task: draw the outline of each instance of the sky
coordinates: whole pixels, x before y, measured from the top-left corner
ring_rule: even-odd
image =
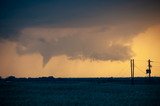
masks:
[[[151,76],[160,76],[160,34],[160,0],[13,0],[1,0],[0,3],[0,76],[5,77],[12,75],[18,77],[39,77],[43,76],[66,77],[130,77],[130,59],[135,59],[135,76],[140,76],[145,77],[148,75],[144,72],[147,68],[147,60],[151,58],[152,71]]]

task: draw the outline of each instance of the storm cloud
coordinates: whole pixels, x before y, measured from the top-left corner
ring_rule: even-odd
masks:
[[[128,34],[130,33],[126,30],[126,31],[122,33],[119,31],[123,28],[121,27],[115,27],[111,28],[103,26],[104,27],[99,27],[79,28],[32,28],[24,29],[21,33],[21,35],[18,40],[18,45],[17,50],[18,48],[18,53],[22,54],[29,53],[39,53],[43,56],[45,65],[48,62],[51,57],[62,55],[66,55],[69,59],[79,59],[86,60],[84,59],[97,60],[105,61],[109,60],[113,61],[118,60],[123,61],[127,59],[131,58],[132,54],[133,54],[130,48],[131,38],[133,37],[132,32],[129,36]]]
[[[160,23],[160,13],[159,0],[155,0],[154,2],[151,0],[142,1],[138,0],[131,1],[125,0],[120,1],[114,0],[91,0],[52,0],[54,1],[46,0],[42,0],[34,1],[30,0],[24,1],[17,0],[13,1],[7,0],[4,1],[2,0],[0,4],[1,4],[0,25],[0,38],[9,40],[16,43],[17,47],[17,52],[19,55],[37,53],[41,54],[43,57],[44,65],[53,57],[62,55],[66,55],[70,59],[79,59],[84,60],[88,59],[92,60],[109,61],[123,61],[131,58],[134,54],[131,49],[132,40],[137,34],[142,32],[152,25]]]

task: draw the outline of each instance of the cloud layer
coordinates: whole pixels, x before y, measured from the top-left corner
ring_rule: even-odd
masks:
[[[80,59],[85,60],[85,59],[106,61],[107,59],[112,61],[117,60],[123,61],[132,57],[133,53],[130,46],[133,39],[137,33],[141,33],[147,28],[155,24],[160,23],[160,13],[159,0],[150,0],[142,1],[138,0],[130,1],[124,0],[120,1],[108,0],[100,0],[102,1],[94,0],[93,1],[87,0],[80,0],[76,1],[72,0],[56,0],[34,1],[30,0],[24,1],[15,0],[15,1],[2,0],[0,4],[1,8],[0,13],[0,38],[14,41],[18,45],[17,50],[19,54],[27,54],[38,53],[42,55],[44,59],[44,65],[48,62],[51,57],[62,55],[66,55],[70,59]]]
[[[84,59],[97,60],[105,61],[108,60],[112,60],[110,61],[118,60],[122,61],[131,58],[132,54],[132,52],[130,48],[130,43],[133,36],[132,34],[129,35],[128,31],[123,31],[123,33],[119,31],[123,28],[121,27],[110,27],[103,26],[99,27],[79,28],[27,28],[23,30],[22,31],[20,36],[18,39],[18,48],[17,46],[18,53],[22,54],[29,53],[39,53],[43,56],[45,65],[48,62],[51,57],[53,57],[61,55],[65,55],[70,59],[79,59],[86,60]]]

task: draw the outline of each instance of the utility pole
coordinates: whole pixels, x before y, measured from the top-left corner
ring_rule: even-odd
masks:
[[[148,66],[150,71],[149,74],[149,79],[151,76],[151,66],[150,62],[151,62],[149,58],[148,62]]]
[[[134,59],[132,60],[133,62],[133,67],[132,76],[134,80]]]
[[[146,74],[149,74],[149,79],[151,76],[151,69],[152,65],[151,67],[151,62],[154,62],[149,59],[148,62],[148,69],[146,70]]]
[[[130,60],[131,72],[131,79],[132,77],[132,59]]]
[[[131,84],[134,84],[134,59],[132,59],[130,60],[131,68]]]

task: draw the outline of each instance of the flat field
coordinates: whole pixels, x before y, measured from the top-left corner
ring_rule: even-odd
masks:
[[[1,106],[9,106],[20,105],[27,106],[31,105],[40,106],[72,106],[83,105],[87,106],[98,105],[118,105],[123,106],[123,105],[127,106],[129,105],[133,106],[137,105],[146,106],[160,106],[160,84],[137,84],[131,85],[130,83],[116,82],[105,82],[75,81],[21,81],[1,81],[0,84],[0,102]]]

